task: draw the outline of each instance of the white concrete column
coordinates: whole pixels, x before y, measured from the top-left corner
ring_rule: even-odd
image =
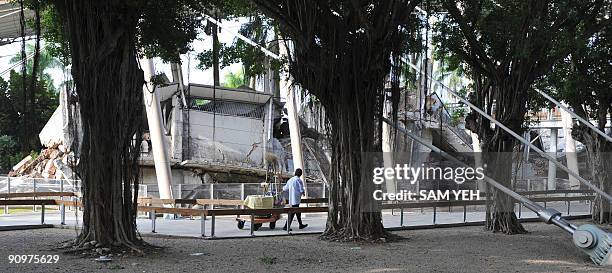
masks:
[[[548,176],[548,185],[547,189],[550,190],[555,190],[556,188],[556,172],[557,166],[551,161],[549,161]],[[556,157],[557,151],[557,144],[558,132],[557,128],[551,128],[550,139],[550,149],[551,156]]]
[[[563,124],[565,147],[565,151],[567,162],[567,167],[575,173],[579,174],[578,163],[576,151],[576,143],[572,136],[572,119],[569,113],[563,110],[562,109],[561,114]],[[570,185],[570,189],[580,189],[580,182],[575,177],[570,175],[569,178]]]
[[[394,168],[393,142],[392,137],[392,131],[391,126],[386,122],[382,124],[382,147],[384,167],[387,168]],[[397,192],[397,187],[396,182],[394,178],[390,179],[385,179],[387,193],[393,193]],[[385,101],[385,105],[383,111],[383,117],[389,118],[390,105],[389,101]]]
[[[287,97],[287,106],[290,135],[292,151],[293,165],[294,169],[301,168],[303,172],[302,177],[301,177],[304,182],[304,189],[306,193],[306,197],[308,197],[308,190],[307,186],[306,175],[302,153],[301,136],[299,124],[299,117],[297,112],[297,108],[295,98],[295,92],[292,85],[287,88],[288,92]]]
[[[470,131],[470,136],[471,136],[474,155],[475,167],[477,168],[481,167],[484,168],[482,158],[482,150],[480,145],[480,141],[477,134]],[[478,190],[481,192],[486,192],[487,187],[486,186],[486,182],[483,180],[478,180],[477,185]]]
[[[152,150],[155,164],[156,176],[158,184],[160,198],[165,199],[172,199],[173,197],[171,189],[172,179],[169,159],[167,151],[167,142],[163,127],[161,108],[157,92],[150,93],[154,88],[151,78],[154,74],[154,69],[152,59],[141,59],[141,68],[143,69],[146,85],[143,87],[144,101],[147,117],[152,145]]]

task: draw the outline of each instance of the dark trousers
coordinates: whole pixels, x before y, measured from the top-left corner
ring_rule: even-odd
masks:
[[[294,213],[289,213],[288,224],[289,228],[293,220],[294,214]],[[297,216],[297,220],[300,226],[302,226],[301,213],[295,213],[296,216]],[[292,207],[299,207],[299,204],[295,205],[292,205]]]

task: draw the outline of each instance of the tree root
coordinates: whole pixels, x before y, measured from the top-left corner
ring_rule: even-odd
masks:
[[[522,225],[518,220],[514,212],[496,212],[492,214],[491,219],[487,219],[486,228],[487,230],[495,232],[501,232],[508,235],[519,234],[524,234],[528,232]]]

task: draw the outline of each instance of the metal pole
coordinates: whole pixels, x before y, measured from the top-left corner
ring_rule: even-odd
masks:
[[[524,204],[529,209],[535,212],[539,217],[542,220],[548,224],[554,224],[567,231],[573,234],[573,226],[560,217],[561,213],[556,211],[556,210],[544,208],[538,204],[519,194],[504,186],[488,176],[484,176],[484,180],[492,186],[505,193],[511,197]],[[394,124],[395,128],[421,144],[426,146],[443,157],[465,167],[470,167],[470,166],[462,162],[451,155],[445,152],[412,133],[404,128]],[[388,123],[393,124],[390,120],[383,118],[383,121]],[[435,222],[435,205],[434,207],[434,224]]]
[[[63,225],[65,225],[65,205],[63,204],[61,204],[60,207],[61,220],[60,224]]]
[[[552,161],[549,161],[548,168],[549,166],[548,173],[548,177],[547,182],[548,190],[555,190],[556,188],[556,167]],[[557,128],[551,128],[550,131],[550,153],[554,155],[556,159],[557,152],[557,148],[558,132]]]
[[[213,185],[215,184],[210,184],[210,197],[211,201],[214,200],[214,187]],[[210,205],[210,209],[214,209],[214,205],[212,202]]]
[[[433,207],[433,224],[435,225],[436,223],[437,209],[435,205]]]
[[[245,198],[245,187],[244,183],[241,183],[241,193],[240,197],[241,195],[241,200],[244,200]]]
[[[10,177],[7,177],[7,193],[10,194],[11,192]],[[8,205],[5,205],[4,208],[4,214],[9,214]],[[8,198],[5,198],[5,200],[8,200]]]
[[[36,193],[37,191],[37,185],[36,178],[33,178],[33,193]],[[38,211],[36,209],[36,205],[33,205],[33,210],[34,212]],[[35,197],[34,195],[33,200],[36,200],[36,196]]]
[[[41,209],[41,225],[44,225],[45,221],[45,206],[46,205],[42,204]]]
[[[207,215],[203,214],[201,216],[201,236],[204,237],[205,237],[205,226],[206,216]]]
[[[400,227],[403,227],[404,217],[404,210],[402,206],[400,209]]]
[[[178,199],[181,199],[182,197],[182,184],[178,184]],[[182,203],[177,204],[175,201],[175,207],[183,208],[181,207],[183,207]],[[174,219],[177,219],[178,214],[174,214]]]
[[[151,213],[152,225],[152,233],[156,233],[156,213],[154,209]]]
[[[253,236],[254,236],[254,213],[251,213],[250,216],[251,223],[250,226],[250,235]]]
[[[465,224],[466,220],[466,213],[467,207],[464,203],[463,208],[463,221]]]
[[[209,237],[214,238],[215,236],[215,214],[213,213],[211,217],[212,217],[211,224],[211,236]]]
[[[291,231],[290,227],[289,218],[289,214],[291,213],[290,211],[287,215],[286,225],[287,229],[286,232],[287,230],[287,235],[291,234],[290,233],[290,229]]]

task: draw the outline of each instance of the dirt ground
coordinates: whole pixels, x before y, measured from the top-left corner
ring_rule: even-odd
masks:
[[[570,237],[555,227],[542,224],[524,224],[531,233],[524,235],[508,235],[485,233],[481,227],[468,227],[394,232],[407,238],[398,242],[382,244],[366,244],[323,242],[315,235],[238,239],[211,240],[144,237],[146,241],[165,248],[144,257],[121,257],[105,264],[73,254],[64,254],[52,249],[64,241],[75,237],[75,231],[64,229],[46,229],[0,232],[0,272],[173,272],[392,272],[611,272],[611,268],[595,267],[587,257],[572,245]],[[12,254],[60,254],[58,264],[9,264],[8,256]]]

